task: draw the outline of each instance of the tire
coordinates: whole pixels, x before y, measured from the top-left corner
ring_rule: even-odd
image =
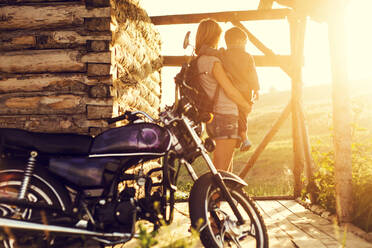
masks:
[[[32,202],[36,202],[45,203],[61,209],[67,210],[72,205],[67,190],[51,178],[45,173],[35,170],[31,178],[25,198]],[[5,165],[1,164],[0,173],[0,197],[17,198],[22,183],[24,170],[18,166],[13,166]],[[13,218],[46,224],[45,222],[49,223],[57,217],[55,216],[51,216],[47,213],[25,208],[18,208],[17,212],[16,206],[3,204],[0,203],[0,217]],[[11,243],[15,241],[18,247],[23,246],[35,247],[41,245],[40,241],[45,242],[46,239],[44,234],[37,235],[33,234],[27,234],[27,231],[17,231],[17,232],[10,230],[11,231],[4,236],[12,237],[12,240],[5,238],[2,243],[6,247],[9,242]]]
[[[241,187],[237,187],[236,183],[229,181],[225,181],[225,183],[245,222],[242,226],[238,226],[236,218],[226,200],[224,200],[220,193],[220,190],[214,186],[213,176],[209,173],[199,178],[193,187],[190,193],[189,204],[189,208],[192,227],[200,232],[200,238],[204,246],[209,248],[232,247],[246,247],[269,248],[267,230],[262,217],[255,204],[243,191]]]

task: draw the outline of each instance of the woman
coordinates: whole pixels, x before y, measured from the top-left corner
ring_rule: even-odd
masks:
[[[240,137],[238,134],[238,109],[237,105],[249,112],[251,108],[250,104],[233,85],[224,71],[221,61],[216,57],[203,54],[203,49],[210,48],[216,49],[222,32],[221,28],[217,22],[211,19],[207,19],[201,21],[198,27],[196,38],[195,51],[197,55],[200,55],[197,64],[199,71],[208,72],[201,75],[201,80],[202,86],[206,91],[209,97],[213,98],[215,94],[215,89],[219,90],[214,106],[214,118],[212,123],[207,124],[207,130],[210,137],[216,141],[216,148],[213,155],[213,160],[215,167],[219,170],[232,171],[232,159],[235,146]]]

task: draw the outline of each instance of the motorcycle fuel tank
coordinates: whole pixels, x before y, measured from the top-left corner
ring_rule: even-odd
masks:
[[[99,155],[107,154],[109,156],[116,156],[120,155],[124,156],[127,154],[144,154],[142,155],[150,154],[163,154],[170,148],[170,136],[167,129],[153,123],[134,123],[121,127],[110,129],[95,137],[91,149],[90,154]]]

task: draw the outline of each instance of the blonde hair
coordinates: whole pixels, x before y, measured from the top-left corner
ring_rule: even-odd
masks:
[[[218,43],[222,32],[222,28],[220,26],[215,20],[211,19],[205,19],[200,22],[200,23],[198,27],[196,36],[195,51],[198,55],[200,50],[203,45],[209,46],[207,47],[217,48]]]

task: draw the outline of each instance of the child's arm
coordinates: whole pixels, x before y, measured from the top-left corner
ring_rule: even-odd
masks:
[[[250,85],[251,87],[254,92],[254,97],[257,96],[257,101],[258,99],[258,92],[260,88],[259,82],[254,59],[252,55],[248,54],[249,56],[249,68],[250,81],[249,79]]]
[[[223,67],[221,63],[219,62],[215,62],[212,71],[213,75],[228,97],[234,102],[242,108],[244,112],[250,112],[252,107],[251,103],[245,100],[245,99],[241,93],[234,87],[231,81],[228,76],[227,76]]]

